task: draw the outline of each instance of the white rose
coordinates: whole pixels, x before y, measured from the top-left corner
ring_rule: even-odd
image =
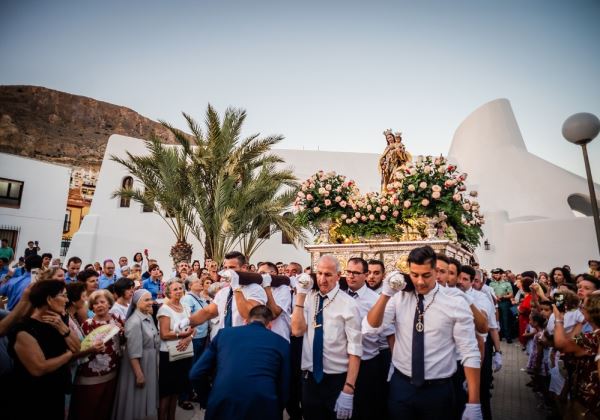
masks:
[[[421,183],[420,181],[419,188],[424,189],[427,187],[427,183],[424,181],[422,181]]]
[[[411,205],[411,201],[409,200],[405,200],[403,204],[403,205],[405,208],[409,208]]]
[[[424,199],[421,201],[421,205],[425,207],[429,205],[429,201],[428,199]]]
[[[354,217],[351,219],[353,223],[357,223],[358,219],[355,217]]]
[[[372,214],[370,214],[369,217],[370,220],[374,220],[375,218],[376,217]]]
[[[410,192],[414,192],[416,188],[415,187],[413,184],[409,184],[411,185],[408,185],[408,189]]]
[[[441,193],[437,191],[434,191],[432,194],[432,198],[437,200],[438,199],[441,197]]]
[[[442,174],[446,171],[446,167],[445,165],[440,165],[442,166],[439,166],[438,171],[441,175]]]
[[[332,187],[330,184],[327,184],[325,187],[325,188],[327,191],[331,191]]]
[[[437,192],[439,192],[443,189],[438,185],[433,185],[432,187],[432,191]]]
[[[383,211],[386,212],[390,209],[389,208],[387,205],[384,205],[382,208]]]
[[[348,218],[344,221],[348,224],[350,224],[352,221],[352,219]]]
[[[471,206],[469,203],[464,203],[463,205],[463,209],[467,211],[470,210]]]
[[[320,195],[321,194],[324,194],[326,191],[323,187],[319,187],[318,191]]]
[[[342,220],[347,219],[347,215],[346,214],[342,214],[341,217]]]
[[[381,209],[382,211],[381,207],[378,207],[374,210],[378,213],[381,213]]]
[[[318,207],[314,207],[313,209],[314,213],[318,213],[320,212],[320,208]]]

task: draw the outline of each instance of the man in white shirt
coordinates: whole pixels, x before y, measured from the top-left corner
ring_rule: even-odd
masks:
[[[286,406],[286,410],[289,416],[290,420],[302,420],[301,396],[302,376],[301,366],[302,354],[303,337],[296,337],[290,334],[290,356],[291,360],[290,367],[290,390],[288,402]],[[290,279],[291,308],[294,308],[296,297],[295,292],[296,280],[303,272],[302,266],[296,262],[289,262],[286,268],[286,274]],[[290,321],[291,324],[291,316]]]
[[[334,256],[326,255],[319,259],[316,266],[318,290],[312,290],[312,282],[309,276],[301,276],[297,283],[297,298],[292,315],[292,333],[295,337],[304,335],[302,358],[303,381],[302,394],[303,417],[307,420],[329,418],[347,419],[352,417],[353,397],[362,354],[362,339],[360,331],[360,315],[356,301],[339,288],[340,269],[339,262]]]
[[[408,257],[410,276],[415,288],[415,293],[398,293],[388,276],[384,281],[382,294],[362,323],[363,334],[379,334],[393,322],[395,330],[395,344],[393,349],[392,362],[395,368],[391,381],[388,405],[390,418],[446,419],[453,402],[453,386],[451,378],[456,370],[456,351],[460,355],[465,371],[469,398],[462,418],[481,419],[481,409],[479,401],[479,379],[481,359],[475,336],[473,316],[467,303],[462,297],[449,295],[436,281],[436,254],[430,246],[412,249]]]
[[[385,275],[385,267],[382,261],[373,259],[368,261],[368,269],[367,284],[370,289],[374,291],[380,296],[382,289],[382,282]]]
[[[389,369],[389,359],[386,365],[380,352],[380,341],[385,342],[388,335],[393,336],[395,329],[391,326],[380,335],[363,335],[362,340],[363,353],[361,360],[359,373],[356,383],[356,388],[352,420],[364,419],[368,420],[384,418],[386,411],[386,379]],[[378,265],[368,264],[363,258],[352,258],[347,261],[346,280],[348,286],[347,293],[354,298],[358,305],[361,320],[365,318],[368,312],[379,298],[379,294],[367,287],[367,271],[370,266],[380,270]]]
[[[271,287],[271,276],[278,275],[277,266],[270,262],[261,262],[257,268],[257,273],[270,275],[264,276],[262,285],[267,297],[267,302],[266,306],[271,310],[274,318],[270,324],[270,329],[282,337],[289,342],[290,338],[291,308],[291,298],[290,287],[286,285],[281,285],[274,288]]]
[[[128,265],[128,261],[127,257],[123,256],[121,256],[118,261],[118,266],[115,271],[115,276],[116,274],[117,279],[123,277],[122,269]]]
[[[193,314],[190,318],[181,322],[178,328],[183,330],[186,326],[184,321],[188,321],[192,328],[199,325],[210,319],[218,317],[219,319],[218,329],[228,327],[244,325],[251,309],[260,304],[266,304],[267,300],[266,294],[263,288],[257,284],[253,284],[242,286],[239,283],[239,278],[235,271],[246,271],[246,260],[244,255],[235,251],[226,254],[223,263],[223,267],[227,272],[231,280],[228,286],[220,290],[216,295],[213,302],[204,308]]]

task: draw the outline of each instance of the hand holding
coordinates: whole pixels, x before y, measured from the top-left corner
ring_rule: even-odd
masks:
[[[135,386],[139,388],[143,388],[145,385],[145,378],[142,372],[138,376],[137,374],[135,379],[136,381]]]
[[[465,409],[462,416],[462,420],[482,420],[483,418],[480,404],[468,404],[470,403],[466,404]]]
[[[353,395],[345,393],[342,391],[336,401],[334,410],[337,414],[336,419],[349,419],[352,417],[353,407]]]
[[[271,287],[272,279],[271,275],[267,274],[262,274],[262,287],[264,288]]]
[[[232,288],[236,288],[240,286],[239,281],[239,276],[234,270],[230,269],[227,269],[220,272],[219,271],[219,275],[229,282]]]
[[[190,319],[188,318],[184,318],[176,325],[175,330],[176,332],[181,331],[185,331],[190,325]]]
[[[392,271],[385,277],[382,284],[383,286],[382,294],[391,297],[396,293],[404,289],[406,285],[404,278],[404,276],[401,272],[397,271]]]
[[[296,293],[299,294],[306,294],[312,289],[313,285],[313,280],[311,276],[308,274],[304,273],[297,278],[296,287]]]

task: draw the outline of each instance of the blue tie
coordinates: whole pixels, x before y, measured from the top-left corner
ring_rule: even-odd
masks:
[[[226,308],[225,323],[225,327],[232,327],[232,308],[233,290],[234,289],[230,288],[227,300]]]
[[[425,380],[424,377],[424,369],[425,371],[424,362],[424,328],[420,332],[417,329],[417,324],[420,318],[418,313],[423,313],[423,303],[424,297],[421,293],[417,295],[418,301],[418,310],[415,311],[413,330],[412,349],[412,374],[411,383],[417,387],[423,386]],[[422,322],[424,327],[424,320]]]
[[[322,380],[324,375],[323,368],[323,313],[322,311],[324,300],[328,297],[319,295],[318,313],[315,320],[316,324],[314,329],[313,346],[313,376],[316,383],[320,383]]]

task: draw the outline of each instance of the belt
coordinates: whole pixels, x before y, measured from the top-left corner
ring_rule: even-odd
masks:
[[[451,377],[447,377],[449,378],[445,378],[433,379],[425,380],[423,386],[428,385],[436,385],[443,384],[451,382]],[[408,376],[399,371],[397,368],[394,368],[395,373],[402,379],[406,381],[411,382],[411,377]]]

